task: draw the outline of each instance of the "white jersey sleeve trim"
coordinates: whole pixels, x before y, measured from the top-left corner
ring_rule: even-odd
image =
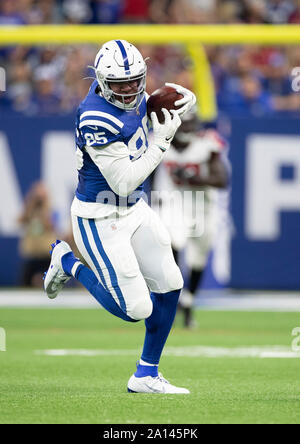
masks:
[[[124,124],[121,120],[118,119],[114,116],[110,114],[104,112],[98,111],[86,111],[81,115],[80,120],[81,121],[86,117],[100,117],[105,118],[109,120],[121,128],[123,128]]]
[[[146,152],[142,154],[140,158],[133,162],[129,159],[130,152],[127,146],[121,142],[115,142],[105,147],[105,149],[99,149],[86,146],[86,150],[95,164],[96,164],[111,188],[117,195],[125,197],[131,194],[138,186],[142,184],[145,180],[159,164],[163,158],[164,154],[160,148],[155,145],[151,145]]]
[[[85,126],[95,126],[108,129],[111,133],[115,134],[119,134],[119,130],[118,130],[109,124],[105,122],[98,120],[84,120],[86,121],[82,121],[79,125],[79,128],[81,128]],[[95,131],[95,128],[94,129]]]

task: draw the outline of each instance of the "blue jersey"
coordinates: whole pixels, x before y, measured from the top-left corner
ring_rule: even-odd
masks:
[[[97,202],[99,193],[108,191],[114,193],[116,205],[124,205],[124,199],[119,198],[111,189],[109,185],[97,166],[92,160],[85,149],[85,146],[90,146],[96,149],[104,149],[108,145],[115,142],[122,142],[128,146],[130,153],[130,157],[131,161],[135,161],[144,153],[148,146],[147,136],[148,132],[146,106],[146,98],[144,97],[138,109],[139,110],[125,111],[108,102],[96,93],[96,89],[98,85],[97,81],[94,81],[86,97],[80,105],[77,112],[76,125],[76,141],[77,149],[81,150],[83,154],[83,165],[78,174],[79,181],[75,196],[80,200],[86,202]],[[128,198],[129,203],[135,200],[143,193],[143,183]],[[106,202],[101,200],[102,204]]]

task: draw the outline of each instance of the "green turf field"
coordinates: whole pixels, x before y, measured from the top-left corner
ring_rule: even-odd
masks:
[[[135,364],[144,334],[143,324],[129,324],[112,317],[103,310],[87,309],[1,309],[0,326],[5,328],[7,336],[7,352],[0,352],[1,383],[0,388],[0,423],[53,423],[148,424],[155,423],[168,424],[237,423],[300,423],[300,359],[244,357],[229,357],[177,356],[173,355],[163,356],[160,368],[166,378],[175,384],[189,388],[192,395],[154,395],[128,394],[126,390],[127,381],[135,368]],[[196,346],[236,348],[241,347],[283,346],[290,348],[292,339],[291,330],[300,325],[300,313],[278,313],[197,311],[199,328],[193,331],[184,331],[177,320],[167,344],[170,350],[189,350]],[[46,349],[89,350],[102,350],[102,356],[51,356],[35,353]],[[113,354],[113,350],[126,350],[123,354]]]

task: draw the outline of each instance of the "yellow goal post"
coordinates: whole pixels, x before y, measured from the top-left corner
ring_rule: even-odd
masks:
[[[210,68],[203,45],[239,45],[243,44],[268,45],[293,45],[300,44],[300,25],[153,25],[144,24],[140,25],[36,25],[14,26],[0,26],[0,46],[19,45],[79,44],[97,44],[114,39],[124,39],[136,44],[183,44],[191,58],[195,92],[198,100],[198,111],[203,120],[209,121],[214,119],[217,115],[214,84]]]

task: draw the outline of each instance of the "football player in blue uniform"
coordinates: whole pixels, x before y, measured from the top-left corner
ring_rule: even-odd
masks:
[[[44,286],[49,298],[55,298],[64,285],[72,276],[84,285],[100,304],[112,314],[130,322],[145,320],[146,331],[143,350],[135,372],[128,381],[128,392],[145,393],[190,393],[187,389],[174,386],[162,377],[158,370],[161,354],[174,320],[179,295],[183,285],[181,273],[174,260],[169,235],[156,214],[143,199],[143,183],[162,160],[181,121],[180,116],[189,110],[196,101],[193,93],[178,85],[170,84],[184,97],[175,103],[181,108],[177,111],[163,110],[165,121],[160,124],[155,113],[151,113],[151,123],[147,116],[146,64],[140,52],[131,44],[123,40],[113,40],[104,44],[96,56],[94,67],[96,77],[86,97],[78,108],[76,124],[76,138],[79,182],[71,210],[74,239],[79,250],[89,267],[82,264],[65,241],[57,241],[53,246],[51,263],[45,277]],[[148,131],[150,123],[153,129],[153,143],[148,147]]]

